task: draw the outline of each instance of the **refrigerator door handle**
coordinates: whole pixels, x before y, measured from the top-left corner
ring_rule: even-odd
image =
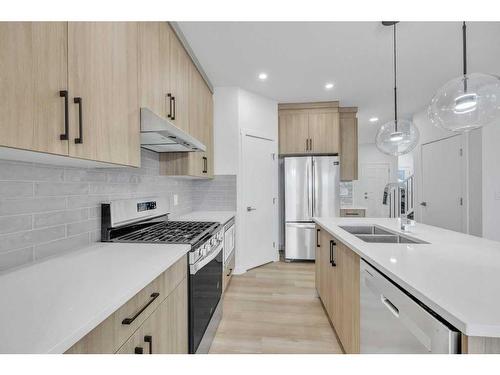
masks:
[[[311,216],[314,217],[316,213],[316,201],[315,203],[316,198],[315,194],[316,184],[317,181],[315,180],[316,176],[316,166],[314,158],[312,160],[312,177],[311,181],[312,185],[312,191],[311,195],[312,205],[312,209]]]
[[[311,163],[308,163],[306,169],[307,189],[308,205],[308,210],[309,220],[311,220],[313,212],[312,201],[312,190],[313,188],[312,183],[312,179],[311,172],[312,174],[311,167]]]

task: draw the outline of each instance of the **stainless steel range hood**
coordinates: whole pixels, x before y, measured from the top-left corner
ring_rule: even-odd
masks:
[[[193,152],[206,151],[206,146],[198,140],[177,127],[168,120],[156,114],[148,108],[140,108],[140,115],[141,139],[141,147],[147,149],[157,152]]]

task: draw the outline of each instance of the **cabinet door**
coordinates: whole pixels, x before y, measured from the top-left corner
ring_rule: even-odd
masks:
[[[173,96],[174,110],[172,121],[176,126],[189,133],[189,79],[191,60],[173,31],[170,34],[170,92]]]
[[[310,113],[308,118],[309,126],[310,149],[315,153],[339,153],[339,116],[338,112],[335,112],[314,112]]]
[[[299,154],[308,152],[308,137],[309,139],[308,115],[306,111],[300,110],[295,111],[281,111],[279,114],[279,154]]]
[[[331,305],[331,295],[330,291],[331,287],[331,275],[330,275],[332,267],[330,261],[330,250],[329,245],[331,236],[325,230],[321,230],[320,235],[320,247],[321,257],[320,264],[321,262],[320,279],[320,284],[321,298],[328,314],[330,317]]]
[[[188,350],[188,338],[187,279],[184,279],[179,285],[158,307],[144,322],[122,347],[118,350],[117,354],[185,354]]]
[[[206,153],[206,177],[210,178],[214,178],[214,151],[213,128],[213,98],[212,93],[206,84],[204,83],[203,87],[204,109],[205,107],[204,118],[205,144],[207,148]]]
[[[60,97],[60,90],[68,90],[67,73],[67,22],[0,22],[0,81],[1,85],[0,96],[0,145],[5,146],[64,155],[68,155],[68,140],[61,140],[60,135],[65,133],[64,97]]]
[[[341,114],[340,121],[340,137],[341,141],[340,154],[340,177],[342,181],[350,181],[358,179],[358,128],[357,119],[354,114],[349,113],[347,114]]]
[[[81,98],[81,104],[71,102],[69,153],[75,157],[132,166],[140,166],[140,158],[138,82],[137,36],[138,32],[137,22],[70,22],[68,28],[68,56],[69,84],[71,97]],[[75,139],[82,138],[80,143]]]
[[[145,107],[165,118],[169,115],[170,107],[170,100],[167,94],[169,86],[170,71],[169,66],[170,62],[169,58],[170,30],[167,22],[140,22],[138,25],[138,60],[139,58],[138,68],[139,72],[138,81],[140,107]]]
[[[322,290],[321,276],[322,266],[322,257],[323,259],[321,248],[321,241],[320,243],[321,237],[321,230],[322,229],[317,226],[316,227],[316,234],[317,238],[315,252],[315,286],[319,297],[322,298],[323,291]]]
[[[337,280],[340,292],[339,297],[340,317],[335,324],[336,330],[342,344],[346,353],[359,353],[360,347],[360,339],[359,335],[360,325],[360,292],[359,269],[359,256],[347,246],[339,242],[337,244],[337,263],[338,271]]]

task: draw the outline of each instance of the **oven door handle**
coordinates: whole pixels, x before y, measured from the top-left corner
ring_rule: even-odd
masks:
[[[217,250],[213,251],[209,256],[191,265],[190,266],[190,274],[193,275],[197,273],[203,267],[210,262],[219,255],[223,248],[222,244],[220,244]]]

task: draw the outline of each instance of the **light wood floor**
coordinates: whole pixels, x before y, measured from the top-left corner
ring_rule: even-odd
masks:
[[[334,332],[329,323],[315,289],[314,263],[295,263],[275,262],[253,269],[242,275],[234,275],[223,299],[224,314],[209,353],[342,353]]]

